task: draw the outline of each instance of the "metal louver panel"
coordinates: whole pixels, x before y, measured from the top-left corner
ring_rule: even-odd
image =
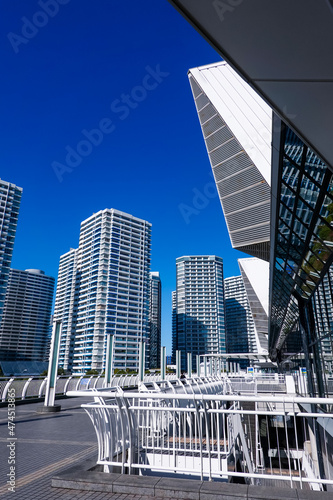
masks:
[[[265,261],[269,261],[270,257],[270,243],[268,242],[262,242],[264,243],[260,243],[242,247],[242,246],[237,247],[238,249],[239,250],[243,252],[258,258]]]
[[[262,172],[267,165],[260,152],[260,145],[255,145],[258,151],[253,151],[253,125],[247,123],[247,118],[252,118],[258,127],[258,121],[256,113],[262,121],[263,113],[263,104],[249,99],[250,104],[237,94],[236,89],[233,96],[224,91],[223,84],[223,74],[227,67],[229,80],[231,69],[224,63],[194,69],[189,71],[189,78],[201,127],[227,225],[233,248],[247,248],[248,253],[269,260],[268,248],[270,239],[270,187]],[[242,133],[235,135],[228,122],[237,119],[241,124]],[[221,114],[219,107],[219,98],[223,92],[223,102],[225,114]],[[237,78],[237,88],[246,87],[239,77],[232,74],[232,78]],[[267,136],[260,130],[257,135],[259,141]],[[256,154],[261,165],[259,169],[254,160]],[[267,140],[262,148],[267,156]],[[261,246],[266,243],[266,247]]]
[[[243,151],[238,154],[232,157],[226,161],[219,165],[214,168],[214,175],[217,182],[221,180],[225,179],[239,172],[241,173],[250,166],[254,166],[247,154]]]
[[[259,173],[257,169],[252,165],[247,168],[246,175],[244,175],[244,170],[226,178],[220,183],[220,188],[221,196],[224,197],[236,192],[243,190],[250,187],[251,185],[256,184],[262,183],[262,178]]]
[[[254,245],[258,243],[262,243],[267,242],[269,235],[269,231],[270,231],[269,227],[265,224],[261,224],[257,226],[252,226],[242,230],[232,233],[232,237],[235,242],[235,247],[237,248],[246,246],[251,247],[245,243],[251,239],[254,231],[258,239],[258,241],[252,244]],[[256,254],[252,252],[255,257]],[[251,252],[247,252],[250,253],[251,255]]]

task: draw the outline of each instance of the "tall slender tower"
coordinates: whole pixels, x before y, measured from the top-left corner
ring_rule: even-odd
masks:
[[[257,258],[245,258],[237,260],[241,271],[241,274],[249,303],[254,325],[254,331],[256,339],[257,351],[260,353],[267,353],[268,345],[268,316],[269,294],[268,286],[269,280],[269,263]]]
[[[227,353],[244,353],[257,352],[257,348],[254,327],[253,319],[243,280],[241,276],[227,278],[224,280],[225,290],[225,303],[226,325]]]
[[[161,347],[161,281],[159,272],[150,272],[150,297],[149,320],[149,368],[159,368],[161,359],[160,355]]]
[[[21,198],[22,193],[22,189],[13,184],[0,179],[0,243],[1,247],[0,254],[0,322],[1,320],[5,299],[6,289],[10,268],[13,250],[16,231]]]
[[[114,368],[123,369],[138,369],[139,353],[139,342],[149,340],[149,282],[151,239],[151,223],[114,209],[105,209],[93,215],[81,223],[79,248],[62,256],[60,262],[55,313],[55,319],[61,319],[64,324],[62,334],[60,364],[75,373],[84,373],[90,369],[103,370],[105,365],[105,356],[107,335],[114,335]]]
[[[77,302],[79,294],[79,282],[77,268],[77,261],[78,249],[70,249],[70,251],[60,257],[55,307],[54,318],[62,320],[62,335],[59,356],[59,364],[66,370],[71,371],[73,366],[75,332],[77,315]]]
[[[187,353],[192,353],[193,368],[195,369],[196,355],[226,353],[224,301],[223,268],[223,258],[211,255],[200,255],[198,256],[184,256],[176,259],[177,277],[177,288],[175,297],[176,303],[176,332],[173,350],[181,350],[181,360],[182,368],[187,367]],[[172,356],[175,357],[175,351]]]
[[[172,292],[172,353],[171,360],[172,364],[176,364],[176,350],[178,349],[177,340],[177,294],[176,290]]]

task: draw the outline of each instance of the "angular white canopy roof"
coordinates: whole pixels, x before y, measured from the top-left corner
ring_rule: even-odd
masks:
[[[263,100],[225,61],[190,69],[189,74],[193,76],[199,85],[223,119],[269,185],[271,177],[271,152],[272,130],[272,110]]]
[[[259,0],[208,1],[206,0],[169,0],[209,42],[217,51],[264,99],[272,108],[320,157],[333,170],[332,126],[333,106],[333,67],[332,63],[333,43],[333,0],[281,0],[277,1]]]

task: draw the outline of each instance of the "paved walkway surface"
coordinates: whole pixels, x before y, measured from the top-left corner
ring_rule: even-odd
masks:
[[[15,426],[13,430],[9,419],[7,406],[0,408],[0,500],[8,500],[51,500],[55,499],[64,500],[100,500],[104,499],[113,500],[149,500],[157,497],[150,497],[131,494],[116,494],[70,490],[51,487],[51,478],[66,469],[87,459],[97,457],[97,442],[95,432],[87,414],[80,406],[85,401],[81,398],[72,398],[57,401],[61,406],[61,412],[50,414],[37,414],[36,409],[42,403],[32,403],[16,406]],[[9,478],[11,464],[7,462],[14,459],[15,470],[15,492],[7,490],[10,484],[6,484]]]

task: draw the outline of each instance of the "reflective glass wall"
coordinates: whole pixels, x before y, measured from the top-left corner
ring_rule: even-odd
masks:
[[[271,315],[269,339],[269,348],[272,358],[282,362],[285,357],[299,352],[312,383],[311,390],[322,396],[330,391],[330,377],[332,373],[332,354],[333,302],[332,297],[333,271],[330,267],[333,260],[333,178],[332,173],[313,151],[304,144],[289,128],[282,124],[280,130],[278,147],[279,151],[278,164],[272,166],[278,169],[272,195],[275,199],[275,243],[271,263],[273,268],[270,293],[271,301]]]

